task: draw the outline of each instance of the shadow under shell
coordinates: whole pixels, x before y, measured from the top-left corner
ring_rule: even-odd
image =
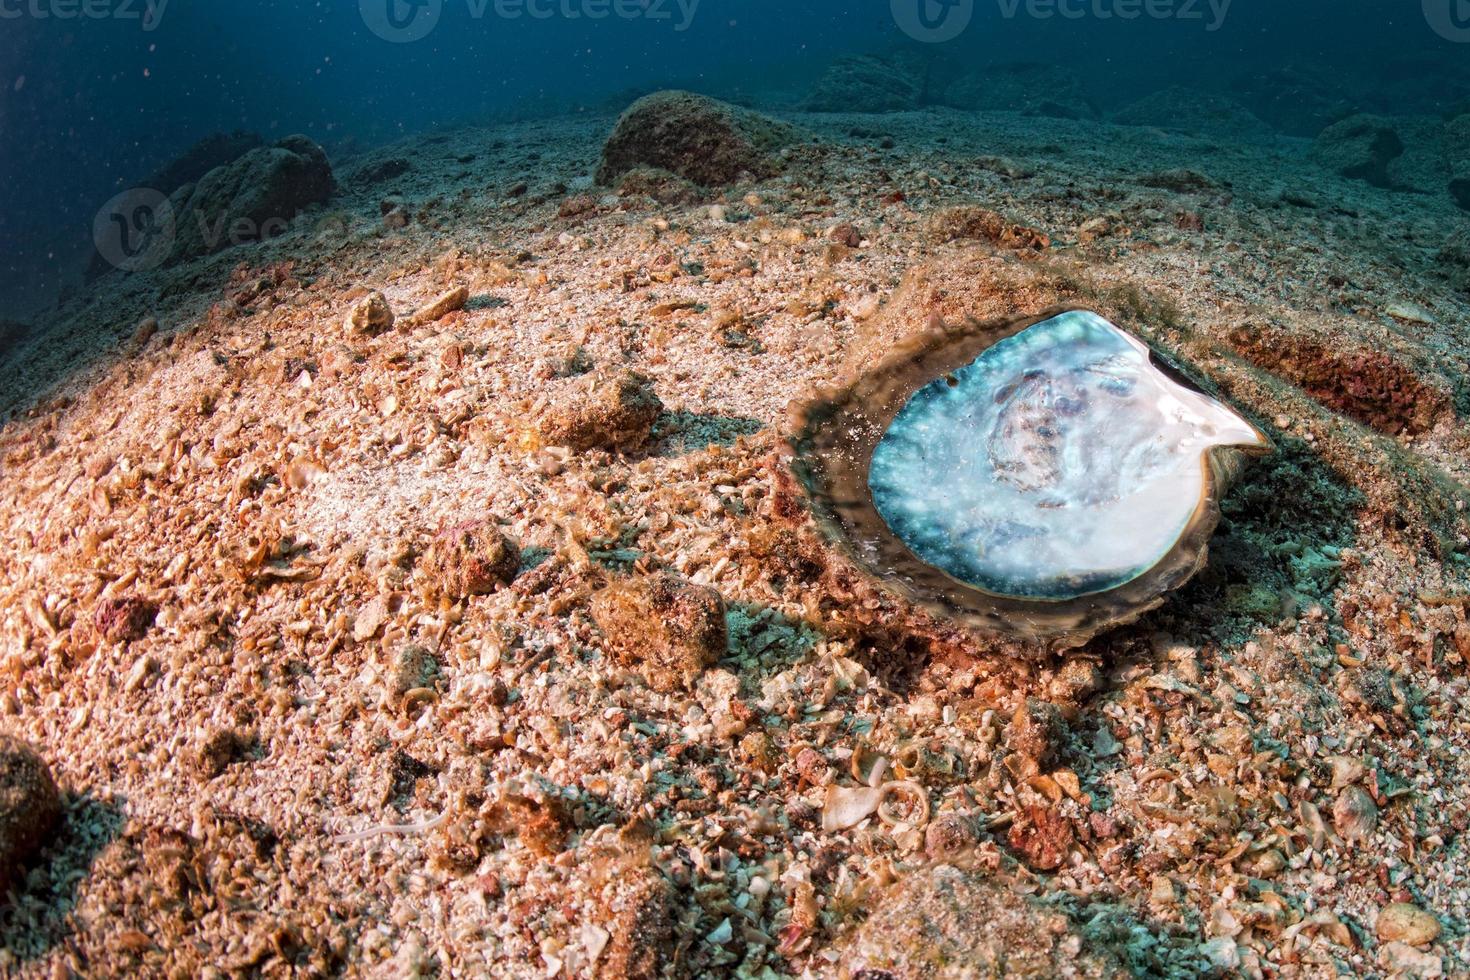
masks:
[[[847,386],[802,408],[797,414],[793,467],[823,534],[881,585],[931,612],[976,628],[1069,649],[1154,608],[1202,567],[1219,515],[1218,502],[1248,455],[1270,451],[1269,440],[1240,415],[1188,382],[1141,341],[1088,310],[1060,309],[1038,316],[969,324],[922,334]]]

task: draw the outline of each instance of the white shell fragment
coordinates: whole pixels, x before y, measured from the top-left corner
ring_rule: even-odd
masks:
[[[869,476],[873,502],[886,523],[917,557],[963,583],[997,595],[1049,600],[1068,599],[1116,588],[1146,573],[1170,551],[1193,519],[1208,488],[1207,451],[1216,447],[1265,448],[1266,440],[1238,413],[1202,393],[1180,384],[1153,361],[1149,347],[1094,313],[1078,310],[1049,318],[989,347],[967,365],[918,389],[900,410],[874,450]]]

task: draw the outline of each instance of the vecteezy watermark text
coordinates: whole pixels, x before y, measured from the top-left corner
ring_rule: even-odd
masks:
[[[569,21],[636,20],[668,24],[676,32],[685,32],[692,25],[702,0],[463,0],[470,20],[482,20],[489,17],[507,21],[560,19]],[[448,0],[359,0],[360,13],[366,26],[380,38],[395,43],[407,43],[427,37],[439,24]]]
[[[171,0],[0,0],[0,20],[17,20],[22,19],[70,21],[79,19],[97,20],[137,21],[145,32],[157,29]]]
[[[993,0],[1001,19],[1009,21],[1021,18],[1108,21],[1163,20],[1201,24],[1207,32],[1218,31],[1224,24],[1234,0]],[[966,29],[974,17],[976,0],[891,0],[893,16],[900,29],[917,40],[934,43],[952,40]],[[1426,5],[1432,3],[1470,3],[1470,0],[1425,0]]]
[[[1038,19],[1060,18],[1074,20],[1130,20],[1147,19],[1202,23],[1209,32],[1218,31],[1223,25],[1234,0],[996,0],[1003,17],[1010,19],[1022,16]]]

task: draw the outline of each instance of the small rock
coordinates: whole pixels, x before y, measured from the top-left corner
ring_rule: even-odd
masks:
[[[135,356],[143,351],[151,340],[157,333],[159,329],[159,321],[155,318],[149,317],[144,319],[138,324],[128,345],[128,352],[130,356]]]
[[[1338,835],[1347,841],[1361,840],[1371,835],[1376,827],[1378,819],[1378,807],[1368,793],[1359,786],[1353,785],[1342,790],[1334,803],[1333,810],[1334,827]]]
[[[1431,980],[1444,976],[1443,958],[1418,950],[1404,942],[1388,942],[1379,949],[1379,962],[1393,977],[1413,977],[1422,980]]]
[[[1155,908],[1164,909],[1174,906],[1178,900],[1178,896],[1174,882],[1167,875],[1156,875],[1152,880],[1150,890],[1150,902]]]
[[[379,596],[364,604],[358,612],[353,622],[353,639],[357,642],[363,642],[374,637],[388,620],[390,615],[390,599],[385,596]]]
[[[1112,230],[1112,223],[1110,219],[1104,216],[1099,216],[1087,220],[1077,227],[1076,234],[1079,244],[1087,245],[1110,234]]]
[[[129,693],[133,693],[141,689],[158,668],[158,661],[152,655],[144,655],[135,661],[124,682],[124,690]]]
[[[383,224],[385,228],[392,230],[401,230],[407,227],[411,219],[409,212],[402,205],[395,205],[385,210],[383,216]]]
[[[1082,928],[1034,896],[1024,896],[990,873],[941,864],[906,872],[885,892],[874,895],[867,905],[871,915],[840,938],[832,950],[838,957],[833,969],[821,968],[820,974],[876,980],[884,978],[1059,977],[1110,977],[1131,975],[1114,953],[1114,944],[1088,941]]]
[[[1039,770],[1047,769],[1054,760],[1059,746],[1065,737],[1066,723],[1060,710],[1054,704],[1035,698],[1026,698],[1017,708],[1011,720],[1006,737],[1008,748],[1034,763]]]
[[[1329,126],[1316,138],[1311,155],[1323,166],[1345,177],[1362,180],[1379,187],[1390,186],[1388,166],[1405,152],[1405,146],[1388,119],[1362,113]]]
[[[647,378],[632,371],[603,369],[581,376],[568,383],[538,415],[533,431],[527,433],[527,447],[564,446],[578,452],[594,449],[616,450],[636,447],[647,440],[663,407]]]
[[[1232,936],[1221,936],[1202,944],[1199,948],[1201,955],[1210,961],[1214,966],[1228,974],[1238,970],[1241,965],[1241,959],[1237,942]]]
[[[352,183],[364,185],[372,185],[395,179],[409,172],[412,168],[409,160],[399,157],[395,157],[366,164],[358,168],[349,178]]]
[[[925,832],[925,853],[932,862],[951,862],[973,850],[979,842],[979,834],[974,821],[965,815],[953,812],[948,812],[939,815],[930,822]]]
[[[425,324],[434,322],[452,313],[464,309],[470,297],[469,289],[463,285],[441,295],[414,314],[413,320],[417,324]]]
[[[723,102],[683,91],[662,91],[639,99],[622,115],[606,143],[597,177],[599,184],[611,185],[619,176],[641,165],[659,168],[702,185],[717,186],[732,183],[746,173],[759,177],[773,176],[780,167],[773,153],[796,138],[796,132],[789,126]]]
[[[1070,822],[1054,810],[1038,806],[1028,806],[1023,808],[1008,832],[1007,841],[1011,848],[1018,853],[1031,868],[1040,871],[1055,871],[1064,864],[1076,839]]]
[[[1368,773],[1368,768],[1361,760],[1345,755],[1335,755],[1328,758],[1332,771],[1332,780],[1330,788],[1334,790],[1340,790],[1362,779]]]
[[[452,343],[441,352],[439,362],[446,372],[458,372],[463,366],[465,352],[464,345],[457,343]]]
[[[153,624],[157,613],[157,607],[138,596],[102,599],[94,610],[93,625],[98,635],[108,643],[128,643],[142,638]]]
[[[1073,705],[1080,704],[1102,689],[1105,684],[1105,679],[1101,670],[1095,661],[1073,657],[1067,660],[1057,672],[1049,686],[1049,693],[1054,700]]]
[[[538,799],[512,795],[505,798],[500,806],[505,827],[514,832],[523,845],[541,858],[551,858],[565,850],[568,837],[574,828],[572,816],[565,802],[559,797],[549,794]]]
[[[401,698],[411,691],[432,687],[439,672],[439,666],[431,652],[420,646],[409,644],[400,648],[394,658],[392,670],[389,680],[389,687],[395,698]]]
[[[343,376],[353,370],[357,363],[356,357],[350,349],[343,345],[339,344],[328,347],[319,357],[319,365],[323,379],[330,379]]]
[[[245,758],[251,745],[251,740],[231,728],[214,728],[207,733],[196,754],[197,771],[203,780],[207,781],[218,777],[232,764]]]
[[[513,580],[520,567],[520,552],[514,543],[490,520],[465,523],[442,530],[436,536],[426,558],[426,573],[433,592],[453,599],[461,599],[489,593]]]
[[[1401,942],[1411,946],[1422,946],[1431,943],[1438,938],[1442,930],[1441,924],[1436,917],[1412,904],[1396,903],[1382,909],[1377,918],[1375,933],[1381,942]]]
[[[30,744],[12,736],[0,734],[0,889],[14,881],[19,873],[48,840],[61,817],[62,807],[58,789],[47,764]]]
[[[1417,304],[1406,301],[1396,301],[1390,303],[1385,309],[1386,315],[1401,321],[1426,325],[1438,325],[1433,315]]]
[[[610,937],[609,944],[597,964],[597,974],[610,980],[654,980],[663,974],[665,965],[674,958],[676,917],[673,891],[667,882],[653,869],[642,866],[620,877],[607,904],[605,919]]]
[[[560,204],[558,210],[558,218],[570,218],[582,216],[596,211],[598,203],[596,197],[586,194],[568,196]]]
[[[609,653],[626,665],[640,667],[650,687],[665,693],[691,686],[704,671],[727,653],[727,632],[724,601],[718,592],[668,575],[659,575],[613,585],[597,594],[591,602],[592,617],[604,635]]]
[[[828,234],[829,239],[834,242],[850,248],[858,248],[861,244],[862,238],[861,234],[855,226],[850,223],[842,223],[831,228]]]
[[[1165,190],[1178,194],[1199,194],[1209,192],[1218,186],[1214,180],[1200,172],[1184,168],[1147,173],[1138,179],[1138,183],[1142,186]]]
[[[988,242],[999,247],[1020,251],[1045,251],[1050,245],[1050,238],[1040,231],[1010,222],[995,212],[976,205],[954,205],[940,210],[931,217],[928,224],[928,235],[933,242],[941,244],[959,240],[976,240]]]
[[[373,291],[353,305],[345,320],[345,329],[348,334],[354,336],[375,336],[392,329],[395,319],[393,312],[385,296],[380,291]]]

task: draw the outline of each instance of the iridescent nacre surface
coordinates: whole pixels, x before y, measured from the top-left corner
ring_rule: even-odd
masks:
[[[1151,362],[1149,348],[1094,313],[1075,310],[1044,321],[992,346],[967,365],[920,388],[900,410],[874,450],[868,478],[875,506],[891,529],[920,558],[964,583],[1001,595],[1046,599],[1069,598],[1118,587],[1146,572],[1170,550],[1201,502],[1206,476],[1202,455],[1212,447],[1262,443],[1252,426],[1228,407],[1175,381]]]
[[[791,469],[817,528],[858,579],[921,612],[934,622],[1038,642],[1049,651],[1073,648],[1158,606],[1203,566],[1219,517],[1219,498],[1242,473],[1245,459],[1271,451],[1269,440],[1240,414],[1196,385],[1139,338],[1088,310],[1060,308],[1039,315],[934,324],[904,341],[839,387],[795,408]],[[879,609],[890,624],[902,609],[868,597],[853,615]]]

